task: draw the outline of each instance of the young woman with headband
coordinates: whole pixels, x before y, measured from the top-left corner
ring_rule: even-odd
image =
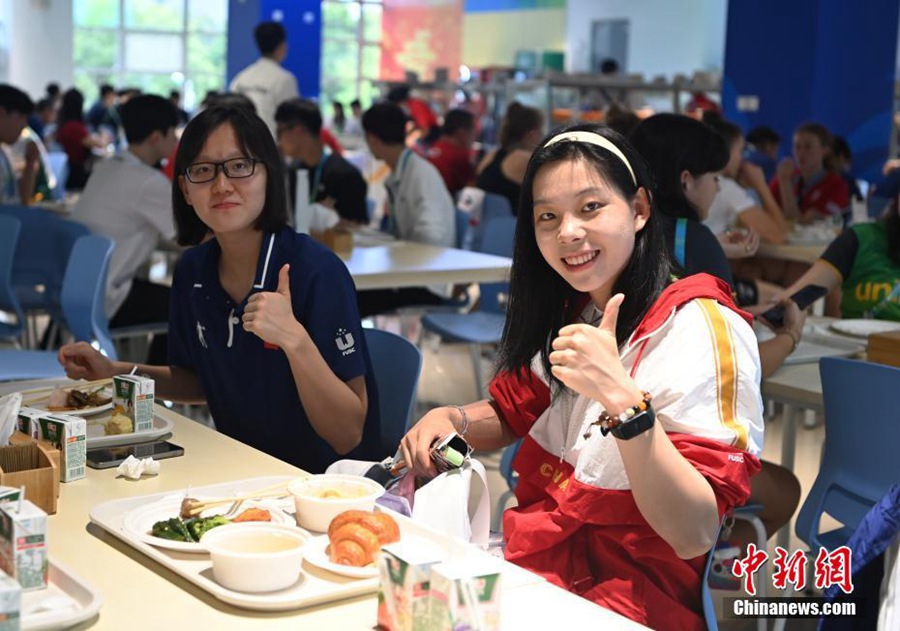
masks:
[[[722,514],[746,500],[762,442],[762,413],[757,346],[747,315],[738,310],[725,283],[706,274],[674,281],[645,165],[626,139],[605,128],[581,125],[553,133],[535,152],[527,169],[518,216],[507,320],[500,348],[499,369],[490,386],[490,399],[463,406],[432,409],[402,440],[403,457],[423,476],[436,473],[427,455],[433,440],[452,431],[460,432],[477,449],[497,449],[524,438],[513,466],[520,475],[516,491],[519,506],[504,513],[505,556],[510,560],[582,596],[652,628],[703,629],[700,584],[705,555],[713,544]]]

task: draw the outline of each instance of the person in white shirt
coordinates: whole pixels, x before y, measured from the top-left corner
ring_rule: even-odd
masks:
[[[105,307],[111,328],[169,320],[169,288],[135,277],[137,270],[148,261],[160,241],[173,241],[175,234],[172,206],[172,185],[155,165],[170,156],[177,142],[175,131],[179,121],[177,109],[169,100],[154,95],[141,95],[131,99],[119,109],[128,143],[128,149],[97,164],[72,213],[72,218],[86,225],[95,233],[110,237],[115,242],[108,273]],[[166,346],[165,336],[156,336],[150,350],[150,363],[165,362]]]
[[[407,116],[399,106],[390,102],[381,102],[374,105],[363,114],[362,123],[366,142],[374,157],[385,162],[392,171],[385,182],[389,201],[388,221],[391,233],[398,239],[448,247],[455,245],[455,206],[439,172],[432,164],[405,146]],[[358,291],[360,311],[363,317],[411,304],[423,305],[440,304],[443,300],[439,293],[423,287],[394,290]]]
[[[16,174],[7,152],[10,145],[17,142],[22,131],[27,123],[27,118],[33,111],[34,105],[29,96],[20,90],[8,84],[0,84],[0,145],[0,200],[0,204],[19,204],[20,200]]]
[[[269,128],[275,138],[276,133],[275,112],[279,104],[289,99],[300,96],[296,78],[292,73],[280,66],[287,54],[286,30],[279,22],[262,22],[255,28],[254,36],[261,55],[260,59],[238,73],[230,83],[229,90],[249,97],[253,102],[259,115]]]

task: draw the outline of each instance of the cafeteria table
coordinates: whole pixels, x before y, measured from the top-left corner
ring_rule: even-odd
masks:
[[[48,518],[48,539],[50,558],[61,562],[93,585],[105,600],[98,616],[76,628],[113,629],[202,628],[219,629],[371,629],[375,626],[377,602],[374,593],[299,610],[283,612],[263,612],[246,610],[225,604],[89,521],[91,507],[110,500],[149,494],[182,491],[189,485],[193,487],[263,476],[299,475],[301,470],[158,405],[155,412],[175,423],[172,441],[185,448],[185,456],[161,461],[161,474],[136,481],[117,478],[115,469],[87,471],[87,478],[61,485],[58,513]],[[645,627],[543,581],[537,581],[504,591],[502,628],[507,629],[551,627],[564,620],[598,628],[631,630]],[[0,395],[49,383],[49,382],[0,382]]]
[[[791,244],[790,243],[780,244],[765,243],[761,242],[757,251],[757,256],[795,262],[806,263],[811,264],[818,260],[827,247],[827,243],[807,245]]]

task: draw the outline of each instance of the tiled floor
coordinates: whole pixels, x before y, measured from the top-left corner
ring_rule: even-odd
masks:
[[[472,365],[468,349],[461,345],[439,344],[427,338],[422,344],[423,356],[423,369],[418,392],[418,414],[436,405],[467,403],[476,400],[476,390],[472,373]],[[795,472],[801,482],[804,498],[813,481],[817,472],[824,435],[824,429],[820,421],[814,429],[807,429],[802,427],[798,430]],[[777,415],[767,422],[763,458],[777,463],[780,459],[782,425]],[[499,451],[488,454],[478,454],[488,471],[488,481],[492,498],[498,498],[508,487],[498,471]],[[726,621],[720,627],[725,630],[757,629],[753,621]],[[789,631],[798,631],[815,628],[815,620],[790,620],[786,626]],[[791,549],[805,547],[792,533]],[[484,375],[490,375],[490,361],[485,358],[483,365]],[[714,592],[718,598],[738,594],[735,592]],[[770,553],[773,553],[774,541],[770,543]]]

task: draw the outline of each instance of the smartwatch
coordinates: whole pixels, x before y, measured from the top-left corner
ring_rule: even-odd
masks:
[[[655,421],[655,415],[652,408],[648,405],[647,409],[618,424],[610,430],[611,434],[618,439],[629,440],[652,428]]]

